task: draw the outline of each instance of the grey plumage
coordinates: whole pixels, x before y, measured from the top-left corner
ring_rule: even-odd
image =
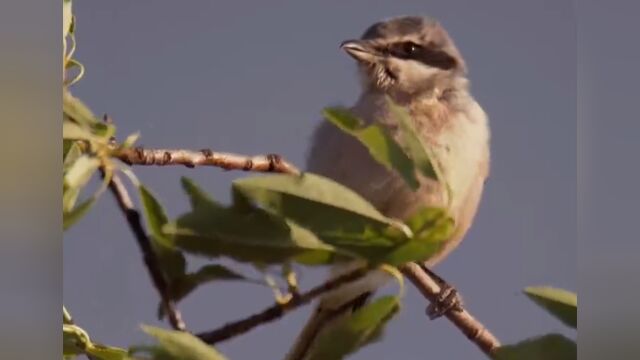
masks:
[[[359,40],[350,40],[343,43],[342,48],[357,61],[363,89],[361,96],[351,110],[365,122],[383,124],[399,142],[398,127],[387,108],[386,95],[409,110],[417,130],[425,143],[429,146],[434,157],[452,191],[450,200],[446,188],[431,179],[420,178],[421,187],[415,192],[407,187],[399,176],[375,162],[359,142],[326,122],[321,123],[314,133],[308,157],[307,170],[332,178],[356,191],[389,217],[405,219],[422,206],[450,206],[450,211],[456,222],[456,230],[449,242],[433,257],[424,261],[432,267],[459,244],[473,221],[489,169],[489,127],[485,113],[469,93],[465,62],[447,32],[434,19],[418,17],[399,17],[377,23],[368,28]],[[321,325],[324,332],[330,325],[324,323],[323,314],[366,292],[374,291],[386,282],[387,274],[377,271],[357,282],[340,288],[324,296],[289,354],[287,359],[302,359],[301,354],[306,352]],[[357,264],[347,264],[334,267],[333,276],[353,268]]]

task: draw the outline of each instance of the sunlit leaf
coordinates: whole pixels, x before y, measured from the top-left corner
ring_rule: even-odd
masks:
[[[345,132],[359,140],[369,151],[372,157],[378,162],[390,170],[395,170],[413,190],[417,189],[419,185],[415,172],[415,166],[413,162],[398,143],[393,138],[384,127],[377,124],[363,125],[361,121],[350,113],[347,109],[341,108],[328,108],[323,111],[323,115],[332,123]]]
[[[339,319],[336,324],[332,324],[320,334],[315,345],[311,348],[307,359],[312,360],[323,360],[330,359],[335,360],[342,359],[348,355],[355,352],[365,345],[380,338],[384,325],[398,312],[399,306],[399,301],[397,297],[393,296],[386,296],[378,299],[369,304],[364,306],[349,316],[345,316]]]
[[[79,125],[79,124],[69,120],[63,122],[63,139],[68,140],[79,140],[96,141],[98,138],[91,132],[90,128],[86,128]]]
[[[72,19],[72,1],[70,0],[63,0],[63,19],[62,23],[63,31],[63,38],[67,36],[71,27]]]
[[[75,97],[65,88],[63,91],[63,114],[69,118],[82,126],[90,126],[96,123],[100,123],[93,113],[91,111],[82,101]]]
[[[94,173],[100,166],[100,159],[86,155],[81,155],[69,168],[64,177],[64,185],[70,188],[80,188],[86,184]]]
[[[92,356],[93,359],[100,360],[127,360],[131,359],[128,355],[128,351],[124,350],[124,349],[106,346],[97,343],[93,343],[86,349],[86,353]]]
[[[407,224],[411,229],[414,235],[411,240],[397,247],[378,261],[393,265],[400,265],[412,261],[424,261],[428,259],[441,249],[451,237],[455,228],[455,224],[452,218],[448,216],[444,210],[436,208],[425,208],[416,212],[411,218],[407,220]]]
[[[389,248],[408,239],[405,226],[380,214],[373,206],[349,189],[329,179],[311,173],[307,173],[300,177],[285,175],[274,175],[250,177],[237,180],[233,182],[234,198],[243,197],[265,209],[291,220],[311,231],[324,241],[335,246],[367,256],[370,252],[368,248]]]
[[[176,360],[222,360],[226,359],[222,354],[193,335],[186,332],[160,329],[160,328],[143,325],[142,328],[146,333],[154,337],[158,342],[160,347],[164,350]]]
[[[94,359],[99,360],[122,360],[129,359],[127,350],[108,346],[92,342],[85,330],[73,324],[63,324],[63,356],[70,357],[74,355],[88,354],[93,356]]]
[[[542,307],[565,324],[576,329],[577,325],[577,294],[561,289],[549,287],[528,287],[523,291],[527,296],[537,304]]]
[[[127,148],[128,148],[134,145],[137,140],[140,136],[140,134],[139,132],[135,132],[137,133],[130,134],[125,140],[122,144],[122,147]]]
[[[540,337],[526,340],[516,344],[504,346],[499,349],[493,358],[497,360],[573,360],[577,359],[577,347],[575,342],[559,334],[551,334]]]

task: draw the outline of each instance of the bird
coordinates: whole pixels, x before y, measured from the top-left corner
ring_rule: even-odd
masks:
[[[360,142],[328,122],[323,122],[314,130],[307,156],[306,170],[324,176],[350,188],[372,204],[384,215],[394,219],[405,220],[422,207],[448,207],[449,215],[454,219],[455,228],[451,237],[433,256],[423,261],[431,269],[458,246],[470,227],[476,214],[490,167],[490,129],[487,115],[471,94],[466,63],[449,34],[436,19],[426,16],[400,16],[379,21],[368,27],[360,38],[343,42],[339,47],[356,61],[362,92],[354,105],[348,110],[366,124],[378,124],[384,127],[395,140],[402,144],[399,125],[391,112],[388,98],[408,111],[418,136],[430,148],[433,162],[440,168],[444,182],[420,176],[418,190],[412,190],[397,173],[376,162]],[[346,303],[370,294],[388,282],[390,276],[382,270],[374,270],[363,278],[324,294],[285,358],[292,360],[303,360],[322,331],[329,331],[335,316],[329,321],[328,315]],[[334,265],[329,275],[335,277],[352,270],[362,264],[355,262]]]

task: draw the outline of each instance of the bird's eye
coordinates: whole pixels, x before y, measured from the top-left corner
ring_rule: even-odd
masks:
[[[410,55],[415,53],[418,51],[419,47],[418,45],[412,42],[405,42],[403,43],[402,44],[402,48],[403,52],[407,55]]]
[[[406,59],[414,58],[419,54],[421,47],[415,43],[408,41],[405,42],[397,43],[390,47],[389,52],[393,55],[397,57]]]

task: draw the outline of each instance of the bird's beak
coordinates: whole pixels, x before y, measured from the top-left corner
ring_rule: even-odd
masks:
[[[370,63],[376,62],[380,57],[379,53],[369,42],[362,40],[348,40],[341,43],[340,48],[348,54],[359,62]]]

